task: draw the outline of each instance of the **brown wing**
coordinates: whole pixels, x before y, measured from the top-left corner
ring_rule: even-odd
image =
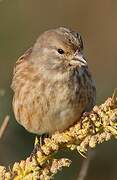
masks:
[[[30,48],[19,58],[18,59],[15,64],[13,71],[13,78],[11,86],[11,87],[14,91],[15,85],[15,83],[14,83],[17,78],[16,79],[17,75],[16,75],[18,71],[19,68],[20,70],[20,65],[26,61],[28,61],[29,58],[32,52],[32,48]]]
[[[21,56],[20,56],[16,62],[13,73],[15,73],[15,70],[17,66],[18,65],[22,63],[22,61],[27,61],[29,57],[32,52],[32,48],[30,48]]]
[[[27,101],[26,97],[27,97],[28,90],[30,85],[29,80],[33,77],[32,74],[34,72],[31,67],[30,64],[30,57],[32,50],[32,48],[30,48],[18,59],[15,65],[13,73],[13,77],[11,87],[12,88],[14,92],[13,101],[13,108],[16,120],[21,124],[26,123],[24,122],[29,123],[26,121],[28,121],[30,113],[30,111],[28,111],[27,106],[23,105],[27,103],[23,103]]]

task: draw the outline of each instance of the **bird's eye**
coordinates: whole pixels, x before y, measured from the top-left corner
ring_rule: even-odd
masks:
[[[64,54],[64,50],[62,49],[58,49],[58,53],[60,54]]]

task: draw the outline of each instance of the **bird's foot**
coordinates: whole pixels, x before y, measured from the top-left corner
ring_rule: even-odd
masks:
[[[90,112],[84,112],[81,117],[80,120],[80,126],[81,130],[82,128],[83,123],[82,122],[84,118],[89,116],[90,114]]]
[[[49,138],[51,136],[47,133],[44,133],[39,137],[39,141],[40,147],[45,144],[44,140],[46,139],[44,138]]]
[[[95,133],[96,135],[96,129],[95,125],[93,121],[90,117],[90,113],[92,112],[84,112],[82,115],[81,119],[80,117],[80,128],[82,129],[83,122],[82,124],[83,119],[87,117],[89,120],[91,128],[92,127],[94,135]]]
[[[96,134],[95,124],[94,123],[90,116],[91,112],[84,112],[82,117],[84,118],[87,117],[89,118],[90,127],[91,126],[94,134]]]
[[[30,160],[31,162],[34,157],[36,161],[37,158],[37,152],[40,151],[44,154],[44,153],[41,147],[43,146],[45,142],[44,143],[44,139],[49,137],[49,135],[45,133],[45,134],[40,135],[39,138],[36,136],[33,150],[30,155]],[[40,164],[39,167],[41,167]]]
[[[84,118],[89,116],[91,112],[84,112],[82,116]]]

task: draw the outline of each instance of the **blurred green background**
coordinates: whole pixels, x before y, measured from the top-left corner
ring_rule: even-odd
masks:
[[[113,90],[117,87],[117,0],[76,0],[4,0],[0,0],[0,125],[6,114],[10,114],[10,121],[8,129],[6,131],[4,136],[0,142],[0,165],[12,165],[13,162],[23,159],[29,155],[33,147],[34,135],[28,133],[15,121],[12,110],[12,92],[10,88],[14,63],[21,54],[27,49],[32,46],[39,34],[48,29],[63,26],[68,27],[81,33],[83,37],[85,49],[85,55],[96,82],[97,90],[97,102],[98,104],[104,101],[107,97],[112,95]],[[95,155],[90,164],[86,180],[117,180],[117,141],[112,141],[98,146]],[[73,162],[70,168],[64,170],[57,175],[55,179],[61,179],[76,180],[80,170],[83,159],[80,154],[73,152],[72,153],[64,151],[58,154],[62,157],[64,156],[71,158]]]

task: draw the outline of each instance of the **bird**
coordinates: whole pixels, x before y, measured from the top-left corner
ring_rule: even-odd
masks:
[[[84,47],[82,38],[80,33],[77,32],[65,27],[59,27],[54,29],[50,29],[42,33],[37,39],[33,46],[26,51],[16,62],[13,72],[13,76],[12,80],[11,87],[13,91],[13,102],[12,100],[14,114],[17,122],[21,125],[28,131],[35,134],[40,135],[47,134],[47,133],[51,135],[57,131],[62,132],[74,124],[75,122],[80,121],[80,118],[84,112],[88,112],[91,111],[95,104],[96,98],[96,88],[94,80],[88,66],[88,63],[84,57]]]

